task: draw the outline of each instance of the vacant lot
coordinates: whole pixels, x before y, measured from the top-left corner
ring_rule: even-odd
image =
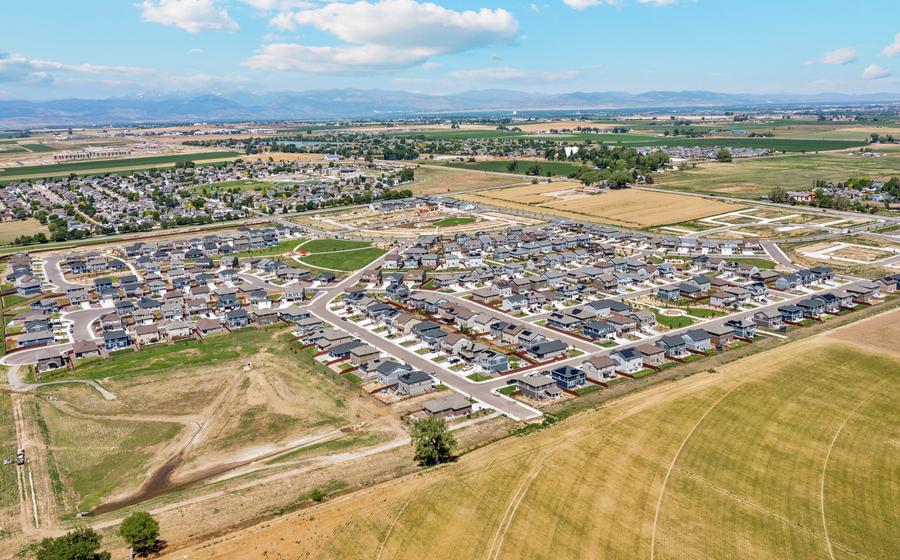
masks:
[[[60,499],[63,513],[87,509],[134,493],[161,465],[181,454],[170,479],[175,483],[196,479],[211,470],[220,469],[279,451],[288,451],[323,436],[340,442],[345,435],[337,429],[363,421],[380,442],[395,431],[396,420],[349,381],[327,371],[288,343],[283,329],[251,330],[218,338],[240,348],[252,341],[253,351],[232,351],[227,346],[212,345],[201,361],[197,347],[176,346],[174,352],[152,352],[161,346],[132,355],[117,356],[105,362],[122,368],[111,367],[101,382],[118,397],[110,402],[89,387],[78,385],[46,385],[35,398],[34,421],[50,446],[62,488]],[[342,445],[350,449],[371,444],[371,440],[359,438]],[[150,367],[139,366],[131,356],[146,355]]]
[[[531,436],[509,439],[466,455],[459,462],[419,476],[403,478],[219,540],[198,550],[204,557],[405,558],[811,558],[896,558],[900,547],[900,497],[895,482],[900,463],[895,447],[899,437],[896,395],[900,388],[900,361],[835,336],[818,336],[724,366],[717,370],[635,393]]]
[[[812,189],[816,180],[841,181],[858,176],[886,177],[900,174],[900,153],[886,153],[881,157],[861,157],[840,153],[793,155],[741,160],[729,164],[719,163],[701,163],[697,168],[661,175],[655,180],[658,186],[693,192],[703,192],[750,198],[756,198],[769,193],[773,187],[781,187],[790,190],[801,190]]]
[[[521,183],[521,179],[514,177],[505,177],[501,175],[463,169],[433,165],[420,166],[415,169],[415,181],[410,187],[416,195],[440,194],[456,192],[477,190]]]
[[[42,225],[37,219],[28,219],[26,220],[0,222],[0,244],[7,244],[11,243],[18,237],[25,235],[32,236],[38,233],[43,233],[49,237],[49,230],[46,225]]]
[[[545,213],[574,219],[634,227],[649,227],[684,222],[708,216],[738,210],[742,208],[736,205],[698,197],[689,197],[672,194],[632,189],[615,190],[593,195],[581,192],[579,183],[561,182],[496,190],[470,195],[461,195],[463,199],[533,212]]]

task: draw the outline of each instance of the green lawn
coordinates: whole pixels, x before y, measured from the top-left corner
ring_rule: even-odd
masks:
[[[354,240],[330,239],[315,239],[307,242],[299,249],[313,254],[364,248],[371,246],[371,242]]]
[[[469,216],[464,217],[455,217],[445,218],[431,223],[436,227],[451,227],[456,226],[465,225],[476,222],[477,218]]]
[[[315,267],[323,269],[331,269],[341,271],[351,271],[363,268],[373,261],[384,255],[385,251],[378,248],[370,247],[357,250],[343,252],[314,254],[302,257],[303,262]]]
[[[678,329],[692,325],[694,322],[690,317],[684,316],[666,316],[654,310],[654,314],[659,324],[672,329]]]
[[[514,385],[508,385],[504,387],[499,389],[498,388],[498,393],[508,396],[515,392],[518,388]]]
[[[754,265],[761,269],[766,269],[771,270],[776,267],[776,263],[770,260],[762,258],[746,257],[728,257],[727,260],[736,262],[741,263],[746,263]]]
[[[692,307],[687,309],[688,314],[695,317],[702,318],[710,318],[722,316],[725,312],[718,310]]]
[[[156,165],[167,166],[181,162],[211,160],[240,156],[239,152],[229,151],[218,151],[216,152],[208,152],[162,156],[129,158],[110,160],[91,160],[57,164],[17,167],[0,170],[0,178],[5,177],[31,176],[33,177],[62,175],[74,172],[82,172],[88,170],[98,173],[126,170],[131,168]]]
[[[485,381],[492,379],[490,376],[487,376],[477,372],[465,376],[470,380],[474,382],[478,382]]]

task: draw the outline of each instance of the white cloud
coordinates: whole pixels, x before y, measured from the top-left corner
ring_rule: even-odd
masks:
[[[460,70],[449,72],[448,76],[455,79],[478,82],[554,82],[571,80],[579,76],[580,72],[575,70],[553,71],[538,71],[506,67],[494,67],[492,68],[483,68]]]
[[[235,31],[240,27],[229,15],[226,9],[219,9],[213,0],[145,0],[138,5],[142,11],[142,21],[177,27],[191,33],[197,33],[203,30],[216,30]]]
[[[244,63],[248,67],[255,69],[301,72],[327,74],[349,74],[384,71],[421,65],[426,62],[431,53],[427,51],[415,50],[395,50],[388,47],[368,45],[364,46],[308,46],[286,43],[272,43],[264,46],[254,55]]]
[[[52,81],[54,75],[59,73],[80,74],[105,74],[136,75],[152,73],[152,69],[137,67],[100,65],[83,63],[78,65],[52,61],[30,59],[18,53],[0,53],[0,82],[33,81]]]
[[[575,10],[581,10],[600,5],[617,5],[621,3],[621,0],[563,0],[564,4]],[[674,5],[679,0],[635,0],[640,4],[650,4],[658,6]]]
[[[834,65],[845,65],[857,60],[858,56],[854,48],[845,47],[829,51],[823,54],[822,57],[817,60],[808,60],[803,63],[809,65],[815,64]]]
[[[188,50],[189,54],[200,54],[204,52],[202,48],[192,48]]]
[[[900,33],[897,33],[894,39],[893,43],[885,47],[882,52],[885,56],[895,56],[900,54]]]
[[[875,64],[872,64],[865,68],[862,74],[862,78],[869,80],[875,80],[885,78],[890,76],[891,72],[887,69]]]
[[[302,9],[309,9],[317,7],[318,3],[306,0],[240,0],[244,3],[256,9],[263,11]]]
[[[480,47],[508,42],[514,38],[518,28],[518,22],[508,11],[501,9],[454,11],[433,3],[421,3],[414,0],[380,0],[376,2],[332,3],[317,9],[280,13],[271,20],[273,26],[292,31],[299,25],[311,26],[344,42],[338,46],[311,46],[287,43],[265,45],[244,64],[253,68],[322,73],[353,73],[404,68],[423,64],[435,56],[457,53]]]

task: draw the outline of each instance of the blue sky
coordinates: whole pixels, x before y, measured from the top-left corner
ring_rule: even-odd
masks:
[[[737,93],[900,92],[900,2],[893,0],[840,1],[836,0],[548,0],[536,3],[495,0],[417,2],[413,0],[377,0],[342,2],[303,0],[40,0],[27,2],[6,0],[0,13],[0,99],[41,99],[191,92],[272,91],[352,87],[395,89],[432,93],[497,88],[552,92],[573,91],[630,91],[700,89]]]

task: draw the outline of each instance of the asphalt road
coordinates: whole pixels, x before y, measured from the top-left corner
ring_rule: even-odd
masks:
[[[464,395],[478,400],[515,419],[525,420],[541,417],[540,412],[517,401],[491,392],[496,385],[490,386],[483,383],[475,383],[423,358],[423,357],[352,322],[345,320],[328,309],[329,302],[344,292],[346,288],[354,285],[364,273],[365,269],[354,274],[328,290],[310,304],[309,309],[314,315],[357,337],[367,344],[386,352],[418,369],[433,375],[445,385]],[[382,258],[368,266],[367,269],[380,263]]]
[[[108,308],[92,308],[85,310],[80,310],[65,314],[62,319],[71,321],[73,329],[72,334],[72,340],[91,340],[96,338],[90,326],[100,317],[112,310]],[[57,349],[64,351],[72,348],[72,342],[43,346],[38,348],[22,350],[8,354],[0,359],[0,363],[7,366],[32,364],[37,363],[39,355],[48,349]]]

